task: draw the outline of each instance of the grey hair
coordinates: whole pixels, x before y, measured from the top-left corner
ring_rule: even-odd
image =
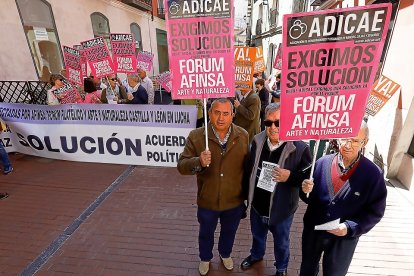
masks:
[[[231,111],[233,115],[234,111],[233,104],[230,100],[231,99],[225,98],[218,98],[214,100],[211,105],[208,111],[209,112],[211,112],[213,107],[216,102],[221,103],[230,103],[231,107]]]
[[[265,118],[270,114],[275,112],[279,110],[280,110],[280,103],[272,103],[268,105],[267,105],[265,109]]]
[[[137,75],[139,74],[134,74],[136,73],[132,74],[128,74],[128,77],[131,78],[131,79],[136,81],[137,82],[141,81],[140,80],[139,76]]]
[[[364,129],[365,131],[365,139],[368,140],[369,138],[369,128],[367,123],[364,119],[361,123],[361,125],[360,129]]]

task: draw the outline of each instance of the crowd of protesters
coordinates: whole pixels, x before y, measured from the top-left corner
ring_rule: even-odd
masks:
[[[83,86],[77,86],[78,94],[74,99],[69,102],[63,102],[64,94],[59,93],[59,89],[63,87],[67,81],[63,75],[64,74],[52,74],[50,77],[50,83],[53,87],[47,91],[47,105],[58,105],[62,103],[76,103],[99,104],[154,104],[154,92],[153,81],[147,76],[145,71],[139,68],[135,74],[127,74],[124,80],[122,82],[116,73],[104,78],[97,78],[92,75],[83,79]]]
[[[318,275],[321,256],[323,255],[322,267],[323,275],[344,276],[348,271],[359,237],[372,229],[382,218],[385,210],[387,193],[383,173],[375,164],[363,156],[363,150],[369,139],[368,125],[363,121],[357,137],[330,141],[328,145],[337,144],[316,161],[314,173],[310,176],[312,164],[312,152],[307,141],[283,141],[279,140],[280,104],[280,73],[266,80],[256,74],[254,82],[257,91],[239,91],[235,99],[216,99],[211,102],[208,113],[209,121],[206,127],[198,127],[189,134],[184,150],[180,156],[177,167],[181,174],[197,176],[197,219],[199,223],[199,275],[208,275],[213,257],[214,233],[219,221],[221,225],[218,244],[218,253],[223,266],[228,270],[233,270],[234,264],[231,255],[237,229],[241,219],[247,216],[249,210],[252,239],[250,254],[239,264],[242,270],[254,269],[256,263],[262,261],[265,255],[267,236],[268,232],[272,233],[274,245],[274,264],[276,268],[276,276],[287,275],[290,253],[290,229],[300,198],[308,205],[304,218],[304,227],[302,237],[302,258],[300,276],[313,276]],[[267,185],[263,185],[264,173],[269,167],[270,163],[271,179]],[[316,226],[334,222],[338,223],[324,230],[316,230]]]
[[[218,222],[220,226],[218,246],[219,256],[226,270],[233,270],[234,264],[231,254],[240,220],[246,217],[249,211],[252,242],[250,253],[240,264],[242,270],[250,269],[264,258],[268,231],[272,234],[274,245],[274,263],[277,276],[287,275],[290,253],[290,230],[300,197],[308,206],[304,216],[304,226],[302,236],[302,260],[300,270],[302,276],[313,276],[319,273],[320,260],[323,254],[322,269],[324,275],[344,276],[347,272],[360,236],[370,231],[384,216],[387,192],[382,171],[362,154],[369,137],[368,125],[363,121],[357,137],[330,141],[329,145],[336,144],[335,150],[324,156],[319,156],[311,176],[312,156],[309,144],[303,141],[283,141],[279,140],[280,108],[280,73],[265,79],[256,74],[253,83],[256,89],[239,91],[234,99],[223,98],[210,100],[207,114],[203,114],[203,105],[200,100],[182,100],[181,104],[197,105],[197,128],[190,132],[177,164],[179,172],[185,175],[197,175],[197,219],[199,223],[199,274],[207,275],[213,258],[214,238]],[[154,104],[154,91],[152,81],[140,68],[136,74],[129,74],[122,82],[115,73],[107,78],[105,83],[93,76],[85,77],[78,103]],[[62,97],[55,92],[64,85],[64,76],[55,73],[49,78],[52,88],[47,92],[48,105],[57,105],[61,103]],[[4,174],[8,174],[14,170],[6,152],[0,142],[0,153]],[[267,184],[263,184],[265,171],[270,169],[271,177]],[[321,230],[316,228],[337,221],[334,226]],[[8,197],[8,193],[0,193],[0,200]],[[204,116],[208,116],[208,123],[203,128]],[[7,129],[2,123],[2,131]]]

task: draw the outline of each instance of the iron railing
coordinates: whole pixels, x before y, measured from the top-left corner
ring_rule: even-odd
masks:
[[[51,86],[49,83],[41,81],[0,81],[0,102],[18,103],[41,104],[47,104],[47,90],[51,88]]]

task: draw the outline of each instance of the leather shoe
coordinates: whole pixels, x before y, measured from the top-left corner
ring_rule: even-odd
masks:
[[[287,275],[287,271],[286,270],[284,271],[277,271],[275,275],[276,276],[286,276]]]
[[[262,260],[263,259],[253,260],[250,254],[249,256],[242,261],[241,265],[241,269],[244,270],[245,270],[249,269],[252,265]]]

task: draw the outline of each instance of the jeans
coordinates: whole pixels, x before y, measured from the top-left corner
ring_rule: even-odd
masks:
[[[9,159],[8,154],[4,148],[2,142],[0,142],[0,154],[1,160],[3,164],[3,170],[6,171],[10,170],[11,166],[10,160]]]
[[[253,260],[258,260],[262,259],[265,253],[266,247],[266,243],[268,231],[272,233],[274,242],[274,246],[275,264],[277,271],[283,271],[287,270],[290,254],[289,244],[290,242],[289,237],[290,229],[293,219],[294,215],[293,214],[284,220],[276,224],[269,224],[269,218],[260,216],[252,206],[250,214],[251,228],[253,239],[252,247],[250,251]]]
[[[240,222],[242,214],[244,210],[243,205],[237,207],[232,209],[221,211],[215,211],[202,208],[199,207],[197,211],[197,216],[200,227],[199,230],[199,256],[201,261],[210,261],[213,257],[212,251],[214,244],[214,235],[219,219],[221,227],[218,248],[219,253],[221,257],[226,258],[230,257],[235,239],[236,232]]]
[[[300,276],[314,276],[318,275],[319,269],[319,262],[323,251],[323,259],[322,263],[323,271],[323,275],[334,276],[345,276],[352,260],[353,255],[358,242],[359,238],[348,238],[338,237],[328,234],[324,231],[316,231],[310,227],[304,227],[302,235],[302,259],[300,272]]]

